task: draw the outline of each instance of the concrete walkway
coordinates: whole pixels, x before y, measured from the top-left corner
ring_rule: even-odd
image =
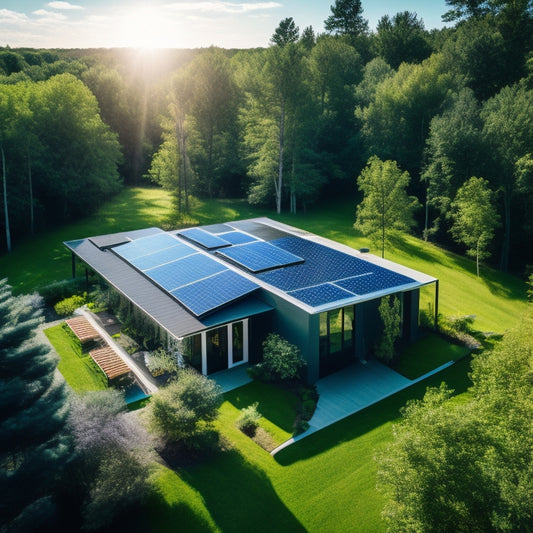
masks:
[[[126,351],[119,345],[115,341],[95,319],[91,312],[84,308],[80,308],[74,313],[85,316],[92,326],[96,329],[103,339],[127,365],[146,389],[148,394],[152,394],[158,390],[156,382],[150,374],[140,367]]]
[[[343,370],[321,379],[317,383],[319,398],[315,412],[309,423],[309,429],[285,442],[271,452],[274,456],[278,451],[311,434],[351,415],[436,373],[453,364],[451,361],[415,380],[409,380],[376,360],[370,360],[365,363],[358,362]]]
[[[223,392],[227,392],[236,389],[253,381],[247,373],[248,364],[241,364],[241,365],[209,375],[209,378],[213,379],[222,389]]]

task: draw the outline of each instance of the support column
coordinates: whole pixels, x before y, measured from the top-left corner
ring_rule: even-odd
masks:
[[[71,252],[72,278],[74,279],[76,276],[76,255],[73,253],[75,252]]]

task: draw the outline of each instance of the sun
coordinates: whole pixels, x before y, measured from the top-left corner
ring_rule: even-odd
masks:
[[[159,48],[172,47],[171,38],[171,33],[169,28],[168,19],[165,19],[164,14],[161,10],[153,7],[145,6],[137,6],[124,15],[123,21],[118,31],[118,39],[120,46],[147,49],[154,49]]]

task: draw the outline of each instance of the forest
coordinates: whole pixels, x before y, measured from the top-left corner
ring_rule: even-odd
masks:
[[[524,276],[533,259],[532,247],[522,246],[533,238],[530,212],[533,187],[533,7],[531,1],[447,1],[450,10],[442,15],[448,27],[428,31],[416,13],[405,11],[381,17],[375,31],[370,31],[361,2],[336,2],[324,23],[325,33],[317,33],[312,27],[300,28],[291,17],[278,22],[267,48],[232,50],[216,48],[148,51],[129,49],[44,50],[0,48],[0,146],[2,170],[0,248],[4,254],[30,233],[84,216],[125,186],[151,182],[172,191],[177,219],[190,210],[190,197],[245,198],[251,203],[268,206],[279,212],[302,213],[323,200],[353,195],[355,220],[358,177],[372,160],[391,161],[409,177],[407,193],[418,200],[413,230],[418,236],[464,254],[465,248],[453,230],[454,207],[482,195],[495,223],[485,253],[489,265]]]

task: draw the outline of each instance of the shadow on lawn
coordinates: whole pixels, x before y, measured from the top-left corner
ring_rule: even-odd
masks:
[[[276,454],[273,458],[282,466],[288,466],[299,461],[308,459],[325,452],[343,443],[357,438],[384,424],[396,421],[400,416],[400,409],[409,399],[422,399],[428,387],[438,387],[441,382],[446,382],[449,388],[453,389],[458,394],[466,391],[472,385],[469,377],[471,357],[467,356],[442,372],[436,374],[373,405],[307,437],[285,448]]]
[[[216,463],[207,463],[179,473],[182,479],[202,495],[206,507],[215,523],[221,531],[228,532],[234,531],[239,533],[245,531],[263,532],[279,531],[304,532],[304,528],[279,498],[269,479],[263,471],[249,463],[237,450],[232,449],[217,457]]]

